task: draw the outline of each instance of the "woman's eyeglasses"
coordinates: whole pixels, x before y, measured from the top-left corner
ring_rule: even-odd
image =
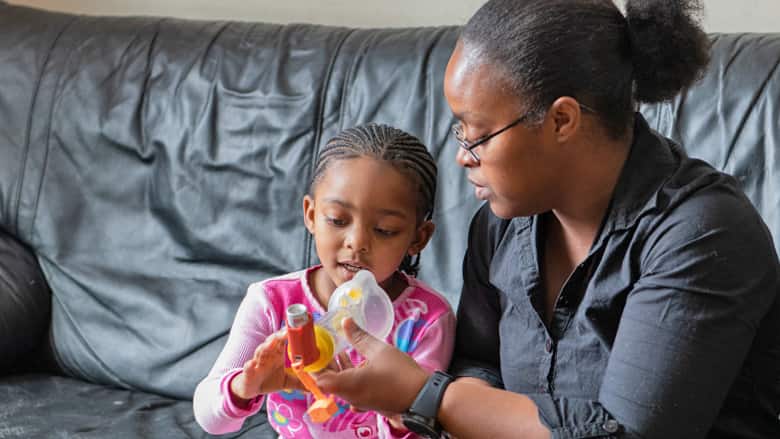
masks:
[[[478,164],[481,160],[474,150],[477,147],[487,142],[491,139],[495,137],[528,119],[531,113],[526,113],[502,128],[496,131],[471,142],[466,139],[463,133],[460,122],[455,123],[452,127],[452,131],[459,146],[468,152],[473,160]],[[579,104],[581,108],[587,112],[596,113],[593,109],[583,104]]]

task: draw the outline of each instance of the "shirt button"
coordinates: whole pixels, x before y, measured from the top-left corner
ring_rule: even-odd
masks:
[[[603,428],[606,432],[611,433],[616,433],[619,429],[619,424],[616,420],[612,419],[608,419],[603,425]]]
[[[545,349],[547,353],[553,352],[552,351],[552,341],[549,339],[547,339],[545,345]]]

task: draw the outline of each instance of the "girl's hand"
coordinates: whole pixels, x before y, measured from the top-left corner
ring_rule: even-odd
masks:
[[[366,359],[360,366],[338,372],[327,370],[318,374],[316,380],[321,389],[327,393],[334,393],[346,400],[353,406],[365,410],[372,410],[388,413],[403,413],[408,409],[427,380],[429,373],[419,366],[410,356],[375,338],[361,329],[350,319],[345,319],[344,324],[348,339],[355,349]]]
[[[302,385],[295,376],[285,371],[286,339],[286,331],[282,330],[270,336],[256,348],[253,357],[244,364],[242,372],[231,381],[231,391],[239,400],[250,400],[261,394],[265,394],[285,389],[303,389]]]

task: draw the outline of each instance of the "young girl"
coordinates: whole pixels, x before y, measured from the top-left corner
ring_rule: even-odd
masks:
[[[340,409],[328,422],[315,424],[305,414],[314,397],[300,390],[300,383],[284,371],[284,334],[285,310],[289,304],[303,303],[316,319],[324,313],[330,296],[337,286],[350,279],[361,269],[370,270],[393,301],[395,313],[394,327],[386,341],[407,353],[427,370],[446,369],[452,355],[455,321],[453,312],[445,298],[413,277],[419,264],[419,254],[430,238],[435,226],[430,220],[433,208],[437,173],[434,160],[418,139],[398,129],[384,125],[369,124],[346,130],[326,144],[320,155],[309,190],[303,201],[304,222],[314,239],[321,265],[251,285],[238,311],[225,347],[207,377],[199,383],[194,396],[195,419],[209,433],[220,434],[239,430],[245,419],[257,412],[266,396],[269,421],[282,438],[332,438],[411,437],[398,419],[389,419],[375,412],[354,412],[341,400],[337,400]],[[353,364],[360,364],[363,358],[349,348],[346,353]]]

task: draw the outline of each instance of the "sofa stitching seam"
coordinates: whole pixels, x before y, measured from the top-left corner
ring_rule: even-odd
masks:
[[[42,82],[53,53],[60,40],[63,35],[79,17],[74,17],[62,27],[52,42],[41,66],[41,72],[37,79],[32,99],[26,127],[23,154],[22,160],[20,162],[20,170],[17,189],[12,209],[14,219],[13,228],[13,232],[17,237],[20,232],[20,210],[19,208],[25,183],[26,171],[30,154],[30,143],[32,135],[32,129],[36,107],[39,105],[38,101]],[[30,227],[34,221],[35,213],[40,195],[41,190],[40,185],[42,181],[45,170],[45,165],[41,170],[41,177],[36,195],[35,206],[33,210],[33,218]],[[51,123],[53,116],[53,111],[50,109],[49,114],[47,140],[45,147],[48,150],[48,139],[51,127]],[[31,242],[32,237],[28,237]]]

